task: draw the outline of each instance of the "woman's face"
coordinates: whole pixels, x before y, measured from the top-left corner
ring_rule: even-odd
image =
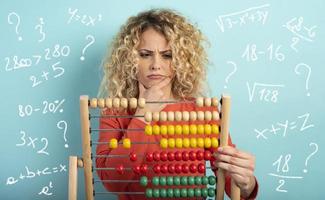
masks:
[[[138,63],[138,81],[143,84],[145,88],[149,88],[154,85],[159,83],[167,77],[172,78],[174,74],[172,68],[171,69],[172,52],[165,37],[160,33],[156,31],[152,28],[149,28],[143,32],[140,39],[140,43],[138,47],[138,54],[139,58]],[[171,83],[167,86],[171,87]]]

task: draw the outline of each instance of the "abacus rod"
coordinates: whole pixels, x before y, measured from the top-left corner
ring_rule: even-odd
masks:
[[[114,167],[107,167],[101,168],[93,167],[94,170],[116,170],[116,168]],[[205,167],[205,169],[209,169],[213,170],[214,169],[218,169],[215,167]],[[130,167],[125,167],[124,170],[134,170]],[[148,169],[154,169],[152,167],[148,167]]]
[[[107,194],[105,195],[110,194],[146,194],[143,192],[95,192],[95,196],[97,194]]]
[[[130,182],[131,183],[140,182],[140,180],[111,180],[105,179],[107,180],[101,180],[97,179],[93,181],[95,182],[93,183],[101,182],[116,183],[120,182],[129,183]],[[147,181],[150,182],[150,180]]]
[[[121,155],[123,154],[119,155],[115,154],[116,155],[96,155],[92,157],[96,158],[100,158],[115,157],[129,157],[129,154],[125,154]],[[138,155],[137,153],[137,156],[145,156],[143,155]]]
[[[158,142],[132,142],[132,144],[161,144]],[[92,142],[93,145],[103,145],[103,144],[107,145],[111,142]],[[118,142],[118,144],[123,144],[123,142]]]
[[[99,131],[103,132],[114,131],[143,131],[146,129],[142,128],[132,128],[134,129],[130,128],[128,129],[91,129],[92,133],[94,131],[99,132]]]
[[[90,115],[90,118],[133,118],[140,117],[144,117],[144,115]]]

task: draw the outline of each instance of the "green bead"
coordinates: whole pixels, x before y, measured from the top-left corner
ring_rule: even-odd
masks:
[[[140,185],[143,186],[147,186],[148,182],[148,178],[146,176],[142,176],[140,179]]]
[[[208,196],[210,197],[214,197],[215,195],[215,189],[211,188],[208,188]]]
[[[154,189],[153,190],[153,197],[158,198],[159,198],[160,194],[159,191],[160,190],[156,188]]]
[[[194,189],[192,188],[188,188],[187,191],[187,196],[190,197],[194,197]]]
[[[193,176],[189,176],[188,179],[188,185],[194,185],[195,183],[195,178]]]
[[[146,191],[146,197],[151,198],[152,198],[153,193],[151,188],[147,188]]]
[[[180,182],[181,180],[181,185],[187,185],[188,183],[187,178],[188,177],[185,176],[181,177],[181,178]]]
[[[209,185],[215,185],[216,183],[216,178],[214,176],[210,176],[208,177]]]
[[[207,176],[203,176],[202,179],[202,185],[206,185],[210,182],[209,181]]]
[[[180,190],[178,188],[174,188],[174,197],[180,197]]]
[[[187,197],[187,189],[186,188],[182,188],[181,191],[181,197]]]
[[[201,193],[203,197],[207,197],[208,195],[208,189],[206,188],[201,188]]]
[[[162,176],[161,178],[160,176],[159,183],[161,186],[165,186],[166,184],[166,177]]]
[[[202,178],[198,176],[196,176],[195,179],[195,184],[197,185],[201,185],[202,183]]]
[[[159,177],[153,177],[152,179],[152,183],[154,186],[158,186],[159,184]]]
[[[174,185],[180,185],[180,177],[179,176],[175,176],[173,182],[174,180]]]
[[[167,195],[169,198],[173,198],[174,197],[174,193],[172,188],[168,188],[170,189],[167,189]]]
[[[167,185],[172,186],[174,184],[173,177],[172,176],[168,176],[166,180],[167,184]]]
[[[160,190],[160,197],[165,198],[167,197],[167,193],[166,189],[162,188]]]
[[[195,196],[197,197],[201,197],[201,188],[195,188],[194,191]]]

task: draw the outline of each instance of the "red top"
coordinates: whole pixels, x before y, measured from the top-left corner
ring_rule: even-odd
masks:
[[[190,161],[192,160],[184,161],[147,161],[144,155],[149,153],[165,151],[169,152],[184,151],[191,151],[204,150],[200,148],[192,148],[184,149],[172,148],[162,149],[159,144],[160,140],[164,136],[158,135],[146,135],[143,130],[146,125],[144,122],[136,118],[100,118],[100,129],[125,129],[125,132],[117,130],[118,131],[100,132],[98,142],[109,142],[111,138],[116,138],[117,140],[122,142],[124,138],[128,138],[131,140],[131,148],[129,149],[123,148],[123,144],[118,144],[118,147],[114,149],[109,148],[108,144],[102,144],[98,145],[96,151],[97,155],[126,155],[123,157],[105,157],[96,159],[96,167],[101,168],[110,167],[114,168],[122,165],[126,168],[131,168],[142,165],[147,165],[149,170],[144,174],[137,174],[130,170],[125,169],[123,174],[117,173],[117,170],[97,170],[98,175],[101,180],[109,179],[110,180],[140,180],[140,176],[147,176],[149,181],[146,187],[141,186],[139,182],[102,182],[106,189],[112,192],[145,192],[146,188],[159,188],[163,187],[167,189],[178,186],[153,186],[150,181],[155,176],[204,176],[204,174],[198,172],[196,173],[162,173],[156,174],[152,169],[154,165],[182,164],[186,163],[188,165],[193,164],[197,165],[201,163],[205,165],[205,161]],[[198,107],[193,103],[187,103],[183,103],[171,104],[167,104],[163,111],[209,111],[216,110],[216,107]],[[174,121],[159,122],[152,122],[151,125],[160,125],[207,124],[215,124],[219,125],[219,121],[199,121],[182,121],[178,122]],[[127,200],[147,199],[143,194],[119,194],[118,196],[120,200]],[[133,115],[134,112],[124,110],[120,111],[109,109],[103,110],[103,115]],[[230,195],[230,177],[226,177],[226,182],[225,189],[228,196]],[[204,137],[207,135],[175,135],[174,137],[180,138],[185,137]],[[248,199],[253,199],[257,196],[258,184]],[[128,155],[132,152],[137,155],[137,161],[131,161]],[[134,142],[143,142],[147,144],[132,144]],[[213,155],[210,161],[211,167],[214,160]],[[143,129],[139,131],[129,130],[129,129]],[[229,136],[229,145],[233,145]],[[192,186],[182,186],[185,187],[194,187]],[[158,198],[150,198],[154,200]],[[191,198],[195,200],[199,198]]]

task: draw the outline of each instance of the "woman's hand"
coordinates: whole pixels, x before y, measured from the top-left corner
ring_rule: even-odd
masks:
[[[171,82],[171,77],[167,77],[158,83],[147,88],[140,82],[139,83],[139,98],[143,98],[147,101],[158,101],[171,100],[172,96],[171,91],[166,90],[166,86],[167,86],[172,83]],[[146,111],[154,112],[158,112],[162,110],[165,106],[165,103],[152,103],[148,104],[146,103],[144,108],[137,108],[135,115],[144,115]],[[140,119],[144,121],[143,119],[139,118]]]
[[[236,184],[241,190],[241,196],[245,198],[249,196],[255,188],[256,182],[254,175],[255,163],[255,157],[248,153],[239,150],[235,148],[230,146],[224,147],[219,147],[217,152],[215,154],[216,159],[215,166],[222,169],[226,170],[226,173],[230,175],[230,177],[234,180]]]

